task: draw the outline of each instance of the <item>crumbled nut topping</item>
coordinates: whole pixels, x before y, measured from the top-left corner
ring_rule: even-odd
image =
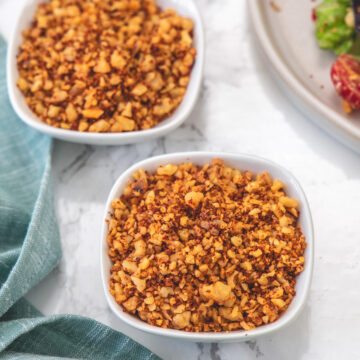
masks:
[[[280,12],[281,9],[279,5],[274,1],[270,1],[270,5],[273,10],[277,12]]]
[[[152,325],[194,332],[248,330],[275,321],[287,309],[295,294],[296,277],[304,268],[305,239],[297,222],[299,214],[297,201],[286,196],[283,184],[278,180],[272,180],[267,172],[256,176],[248,171],[242,172],[224,165],[222,160],[214,159],[211,163],[201,167],[190,163],[161,165],[154,174],[140,170],[133,175],[134,181],[129,183],[120,198],[113,200],[108,236],[109,255],[113,263],[110,280],[110,292],[126,312],[133,314]]]
[[[161,11],[153,0],[51,0],[39,5],[32,26],[23,32],[24,39],[17,58],[19,77],[17,85],[25,96],[27,104],[36,115],[47,124],[65,129],[94,132],[118,132],[150,129],[174,112],[183,99],[197,52],[192,46],[193,40],[193,23],[191,19],[181,17],[173,10]]]

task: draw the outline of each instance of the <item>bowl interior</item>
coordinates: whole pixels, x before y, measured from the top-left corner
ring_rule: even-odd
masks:
[[[151,129],[126,133],[84,133],[76,131],[59,129],[43,123],[29,108],[26,103],[25,98],[16,85],[18,77],[18,72],[16,60],[19,48],[23,40],[21,32],[31,25],[38,4],[44,2],[44,0],[28,0],[18,18],[9,44],[7,64],[8,84],[8,89],[11,102],[19,117],[29,125],[52,136],[66,140],[77,142],[97,144],[119,144],[137,142],[149,138],[163,135],[181,124],[190,113],[196,102],[200,89],[203,69],[204,53],[204,37],[201,19],[197,8],[192,0],[158,0],[157,2],[162,9],[173,8],[181,15],[191,18],[194,22],[194,46],[197,51],[197,55],[195,63],[190,76],[190,80],[183,101],[172,115]]]
[[[109,285],[111,262],[108,256],[108,246],[106,240],[108,227],[104,220],[101,244],[101,267],[103,284],[106,298],[111,308],[118,317],[127,323],[141,330],[151,333],[194,341],[212,342],[248,340],[252,338],[267,334],[282,327],[295,318],[302,308],[308,294],[312,275],[313,257],[313,230],[310,210],[304,193],[296,179],[285,169],[265,159],[245,155],[217,153],[181,153],[164,155],[148,159],[134,165],[122,174],[116,182],[111,191],[107,202],[104,218],[108,220],[111,209],[111,201],[120,196],[134,172],[140,168],[154,173],[158,166],[170,163],[179,164],[183,162],[190,161],[196,164],[203,165],[209,162],[215,157],[223,159],[227,165],[243,171],[248,170],[258,173],[268,171],[272,178],[280,179],[286,186],[286,191],[289,196],[293,197],[299,201],[300,216],[299,223],[306,238],[307,246],[305,253],[306,264],[303,272],[297,277],[296,290],[296,295],[289,307],[281,317],[273,323],[259,327],[249,332],[241,330],[227,333],[223,332],[217,333],[191,333],[183,331],[170,329],[164,329],[149,325],[135,317],[124,312],[109,292]]]

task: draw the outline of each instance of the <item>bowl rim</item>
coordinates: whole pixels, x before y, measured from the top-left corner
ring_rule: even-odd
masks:
[[[286,326],[295,320],[304,307],[309,294],[313,272],[314,254],[314,233],[311,213],[308,201],[304,192],[297,179],[284,167],[262,157],[238,153],[222,152],[195,151],[193,152],[186,152],[172,153],[148,158],[132,165],[121,174],[115,182],[110,192],[106,202],[100,239],[100,266],[101,278],[106,299],[109,306],[116,316],[127,324],[137,329],[152,334],[192,341],[209,342],[218,342],[245,341],[262,336],[267,335]],[[190,161],[194,157],[201,158],[206,162],[210,161],[214,158],[221,158],[225,162],[230,161],[242,163],[247,161],[256,164],[265,165],[264,170],[269,170],[265,167],[276,169],[284,176],[284,182],[290,183],[302,207],[301,214],[304,218],[308,230],[306,235],[307,251],[305,270],[298,276],[304,276],[302,289],[297,289],[295,297],[299,298],[298,302],[291,315],[286,316],[286,310],[279,319],[272,323],[258,327],[252,331],[241,330],[230,332],[198,332],[200,333],[171,329],[166,329],[147,324],[147,323],[129,314],[123,312],[121,305],[117,304],[108,290],[108,286],[110,273],[105,273],[105,261],[111,261],[108,256],[106,249],[108,249],[107,240],[108,225],[105,220],[109,218],[109,214],[111,210],[111,201],[117,196],[120,188],[125,186],[130,179],[132,174],[140,168],[146,169],[151,166],[158,166],[167,162],[180,163],[186,161]]]
[[[18,52],[18,47],[16,44],[16,40],[20,33],[25,27],[22,19],[27,10],[37,6],[38,0],[33,0],[24,4],[16,19],[14,27],[8,42],[8,48],[6,60],[7,80],[7,85],[10,102],[13,108],[22,121],[33,128],[50,136],[67,141],[89,144],[102,145],[118,145],[135,143],[140,141],[144,141],[164,135],[180,126],[189,116],[196,105],[200,93],[204,70],[205,54],[205,38],[202,18],[198,6],[194,0],[187,0],[191,7],[192,14],[187,16],[193,19],[195,25],[194,46],[197,52],[195,63],[190,74],[190,80],[184,97],[178,108],[168,117],[154,127],[149,129],[118,133],[96,133],[82,132],[75,130],[68,130],[52,126],[43,122],[29,109],[31,113],[27,113],[22,108],[21,102],[24,97],[23,94],[18,94],[16,85],[18,73],[16,66],[13,71],[13,64]],[[177,0],[171,0],[173,3],[172,7],[176,10]],[[183,102],[187,99],[187,103]]]

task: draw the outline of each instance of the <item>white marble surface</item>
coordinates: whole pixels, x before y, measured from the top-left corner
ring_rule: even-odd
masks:
[[[47,314],[60,313],[71,313],[89,316],[123,332],[148,347],[164,359],[175,360],[186,359],[211,360],[252,359],[276,360],[299,359],[359,359],[358,344],[360,329],[360,230],[360,157],[332,139],[292,106],[276,85],[270,73],[268,65],[256,43],[244,0],[197,0],[204,19],[207,42],[205,77],[201,97],[192,115],[184,125],[166,138],[133,146],[113,147],[94,147],[55,142],[53,163],[56,207],[61,232],[64,256],[58,268],[27,296],[38,308]],[[195,344],[166,339],[141,333],[120,322],[110,311],[105,301],[100,280],[99,259],[99,239],[104,204],[113,182],[127,167],[137,161],[153,155],[186,150],[219,150],[256,154],[269,158],[290,169],[299,180],[307,194],[313,214],[315,229],[315,268],[310,298],[303,312],[293,324],[272,336],[245,343],[223,344]],[[5,1],[0,0],[0,14]],[[0,21],[0,31],[7,27]]]

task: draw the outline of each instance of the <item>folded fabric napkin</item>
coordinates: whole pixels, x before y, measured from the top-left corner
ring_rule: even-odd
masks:
[[[156,355],[127,337],[93,320],[73,315],[57,315],[45,317],[22,297],[57,265],[61,256],[60,238],[53,205],[51,181],[51,155],[52,139],[28,127],[17,118],[8,101],[5,77],[5,62],[6,44],[0,37],[0,359],[58,359],[62,358],[81,359],[124,359],[128,360],[159,359]]]

